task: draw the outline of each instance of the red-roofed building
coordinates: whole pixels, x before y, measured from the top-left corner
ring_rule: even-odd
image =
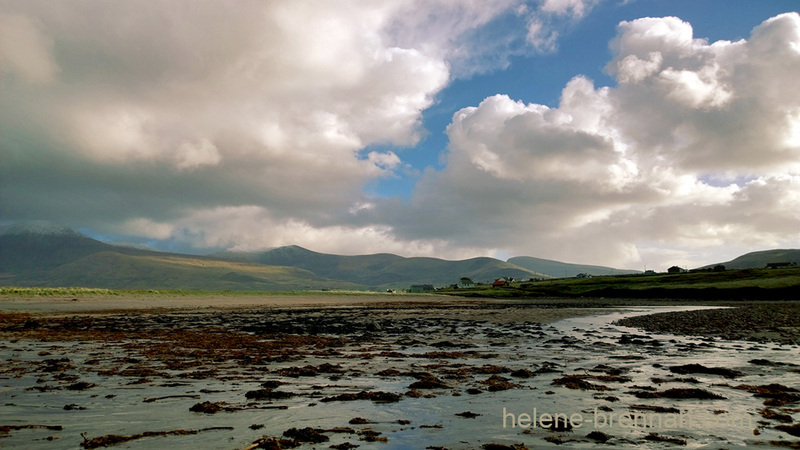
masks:
[[[509,283],[508,282],[505,278],[501,278],[493,282],[492,286],[495,287],[503,287],[508,286]]]

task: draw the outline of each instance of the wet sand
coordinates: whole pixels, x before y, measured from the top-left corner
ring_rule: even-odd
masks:
[[[615,314],[652,302],[600,299],[480,300],[433,296],[323,294],[298,296],[143,297],[7,298],[0,300],[0,444],[60,448],[88,448],[123,443],[141,448],[292,448],[428,448],[510,448],[517,441],[536,449],[544,445],[591,448],[599,443],[630,447],[710,443],[720,439],[757,446],[793,437],[800,396],[794,389],[798,373],[796,345],[772,348],[736,344],[727,349],[709,339],[696,342],[588,327],[597,314]],[[761,419],[749,429],[661,432],[605,429],[606,433],[577,433],[569,429],[499,429],[500,405],[521,412],[532,403],[589,415],[592,407],[605,411],[645,410],[660,414],[732,411],[746,406],[746,416]],[[796,310],[781,304],[759,304],[740,309],[683,312],[644,316],[627,325],[689,324],[671,329],[688,334],[713,333],[709,323],[727,324],[734,317],[777,318],[795,315]],[[754,332],[764,327],[746,318]],[[761,405],[763,398],[784,403]]]
[[[95,314],[205,310],[212,311],[294,308],[396,308],[395,314],[399,317],[408,317],[404,311],[413,306],[447,310],[449,314],[464,318],[487,320],[494,322],[526,322],[548,323],[571,317],[602,313],[613,308],[648,306],[720,306],[726,309],[687,311],[641,316],[628,319],[620,325],[635,327],[648,331],[765,342],[800,343],[800,301],[705,301],[674,299],[560,299],[556,298],[500,300],[492,299],[469,299],[450,296],[432,295],[358,293],[322,293],[318,294],[234,295],[120,295],[93,295],[77,297],[25,296],[0,296],[0,312],[13,312],[39,314],[58,313],[78,313]]]
[[[533,321],[547,323],[565,318],[602,312],[604,308],[617,306],[617,303],[578,300],[554,299],[516,300],[466,299],[452,296],[399,294],[307,294],[285,295],[205,295],[174,296],[154,295],[128,295],[72,297],[12,296],[0,297],[0,312],[39,314],[45,315],[61,313],[78,314],[145,313],[177,311],[204,311],[261,310],[304,308],[394,308],[398,317],[408,317],[408,311],[418,307],[434,310],[439,309],[462,318],[489,320],[494,322]],[[619,304],[632,305],[637,303],[624,301]]]

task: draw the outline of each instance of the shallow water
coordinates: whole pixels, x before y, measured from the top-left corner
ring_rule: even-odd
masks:
[[[605,446],[663,448],[677,445],[644,439],[650,434],[685,440],[688,448],[771,447],[769,441],[798,441],[787,433],[772,428],[781,422],[762,418],[763,399],[731,386],[778,384],[800,388],[799,348],[794,346],[659,335],[614,325],[613,321],[633,315],[693,309],[689,307],[635,307],[600,315],[571,318],[548,325],[532,323],[498,323],[454,318],[446,313],[404,311],[404,318],[393,317],[392,311],[356,310],[285,312],[285,324],[299,327],[292,332],[323,332],[340,321],[351,339],[335,351],[305,351],[295,360],[248,365],[222,359],[204,368],[216,370],[212,376],[186,376],[199,370],[170,370],[142,358],[139,349],[119,343],[14,341],[0,344],[0,425],[60,425],[62,431],[37,428],[13,430],[0,439],[0,448],[78,448],[83,439],[110,434],[130,435],[147,431],[196,430],[212,427],[228,427],[185,436],[148,437],[121,444],[117,448],[244,448],[263,435],[279,437],[288,428],[319,428],[350,427],[354,433],[326,432],[329,441],[300,448],[322,448],[346,442],[365,448],[477,448],[486,443],[522,443],[529,447],[594,448],[604,445],[586,435],[598,430],[610,437]],[[158,323],[246,324],[257,335],[260,327],[274,326],[253,313],[238,313],[234,316],[168,313]],[[637,398],[635,393],[654,388],[659,391],[680,387],[700,388],[725,397],[717,400]],[[610,390],[572,389],[551,383],[567,374],[604,376],[611,373],[630,378],[619,381],[585,380]],[[269,379],[286,383],[275,390],[296,393],[291,399],[268,401],[249,401],[244,395]],[[322,401],[325,397],[368,390],[405,394],[399,402],[379,403],[368,400]],[[731,380],[717,374],[672,374],[668,367],[692,363],[738,370],[743,374]],[[147,363],[166,376],[102,376],[102,369]],[[572,418],[572,431],[556,432],[527,422],[544,414]],[[342,373],[320,373],[310,376],[284,376],[279,369],[324,364],[334,364]],[[415,398],[408,388],[424,372],[448,384],[447,388],[418,390],[424,397]],[[244,409],[213,414],[189,412],[190,406],[204,401],[221,402]],[[631,412],[629,405],[650,405],[678,408],[676,413]],[[492,392],[486,381],[496,374],[516,387]],[[346,328],[348,321],[363,323],[377,317],[371,332]],[[798,421],[797,403],[771,409]],[[76,380],[97,385],[84,390],[67,390]],[[365,442],[367,428],[389,441]],[[528,378],[511,376],[511,370],[526,369],[536,373]],[[370,420],[366,426],[347,423],[355,416]],[[766,360],[784,365],[754,365],[751,360]],[[63,367],[42,361],[68,358]],[[388,368],[398,369],[399,374],[378,374]],[[456,415],[465,411],[478,415],[472,418]],[[675,379],[695,378],[695,383],[680,382]],[[66,404],[85,409],[65,410]]]

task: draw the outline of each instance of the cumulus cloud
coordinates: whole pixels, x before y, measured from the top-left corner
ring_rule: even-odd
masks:
[[[0,71],[3,75],[0,98],[1,206],[5,220],[40,218],[92,227],[103,234],[134,224],[150,224],[161,238],[170,224],[178,224],[202,210],[221,210],[237,216],[244,205],[256,205],[276,217],[328,228],[364,197],[363,184],[401,166],[399,157],[390,151],[359,158],[359,151],[371,144],[413,145],[422,137],[421,113],[451,78],[448,63],[440,54],[399,46],[385,31],[400,10],[401,2],[277,3],[243,0],[235,6],[176,2],[170,4],[86,2],[62,4],[41,1],[0,3]],[[198,240],[197,247],[232,240]],[[237,217],[218,215],[217,220],[237,222]],[[251,237],[239,232],[242,242]]]
[[[173,238],[188,220],[197,220],[210,230],[214,220],[248,231],[211,239],[201,237],[220,233],[190,232],[182,242],[188,246],[238,245],[250,240],[269,245],[317,230],[330,230],[331,236],[362,235],[369,225],[351,224],[352,212],[371,201],[362,191],[370,181],[408,168],[400,151],[362,152],[371,145],[414,146],[426,134],[421,125],[422,111],[433,104],[436,94],[454,78],[502,68],[510,55],[525,53],[524,31],[500,26],[499,22],[513,16],[524,22],[542,11],[519,0],[493,2],[441,0],[429,1],[268,2],[241,0],[235,6],[181,1],[171,3],[82,1],[67,4],[35,0],[23,2],[0,1],[0,157],[0,206],[5,220],[46,219],[91,227],[101,233],[155,230],[152,239]],[[258,215],[245,214],[253,206],[271,217],[262,226]],[[303,224],[304,233],[289,233],[294,228],[278,224]],[[222,211],[203,221],[197,211]],[[355,238],[352,249],[365,246]]]
[[[581,75],[566,84],[558,108],[519,102],[501,94],[487,98],[479,105],[457,111],[448,130],[450,145],[446,168],[440,173],[430,173],[420,184],[411,205],[416,217],[430,217],[423,223],[395,218],[397,234],[405,237],[436,236],[459,245],[512,248],[521,253],[571,260],[639,266],[660,251],[677,259],[674,263],[688,266],[706,263],[709,252],[719,253],[719,248],[746,249],[793,245],[799,240],[800,152],[797,123],[800,94],[796,73],[800,73],[800,15],[793,13],[776,16],[756,27],[748,40],[711,42],[693,37],[691,25],[676,18],[646,18],[621,23],[611,47],[614,55],[607,69],[617,78],[618,86],[597,88]]]
[[[410,201],[369,197],[363,190],[371,181],[408,168],[401,147],[415,145],[423,138],[422,113],[451,80],[505,67],[512,55],[556,51],[558,35],[598,4],[587,0],[422,1],[276,2],[241,0],[236,6],[191,2],[0,2],[0,206],[5,220],[38,218],[93,228],[96,232],[160,240],[182,249],[255,248],[298,243],[317,250],[352,254],[385,251],[457,258],[500,252],[621,265],[638,265],[659,252],[685,259],[678,264],[703,263],[704,249],[722,245],[737,249],[797,244],[800,180],[800,15],[793,13],[777,16],[757,26],[746,40],[712,42],[694,37],[691,25],[677,18],[644,18],[620,23],[606,71],[616,79],[616,86],[598,86],[582,75],[565,84],[558,107],[523,103],[500,93],[456,112],[447,131],[450,141],[442,170],[423,173]]]
[[[544,11],[562,15],[571,15],[577,18],[583,17],[599,0],[545,0],[540,8]]]

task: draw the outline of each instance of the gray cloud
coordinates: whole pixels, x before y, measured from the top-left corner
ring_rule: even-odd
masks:
[[[353,224],[349,211],[375,207],[362,191],[366,183],[407,167],[395,152],[374,151],[360,157],[360,151],[371,144],[415,145],[423,134],[420,113],[433,103],[435,94],[450,81],[454,66],[462,76],[499,67],[515,49],[500,47],[516,39],[509,29],[499,47],[483,45],[475,36],[523,4],[517,0],[504,2],[420,1],[285,2],[237,1],[236,5],[188,2],[110,2],[86,0],[65,3],[0,1],[0,153],[0,206],[4,220],[46,219],[91,228],[102,234],[171,240],[188,247],[268,246],[289,243],[326,245],[323,249],[356,252],[368,248],[432,252],[429,243],[396,242],[386,224]]]

